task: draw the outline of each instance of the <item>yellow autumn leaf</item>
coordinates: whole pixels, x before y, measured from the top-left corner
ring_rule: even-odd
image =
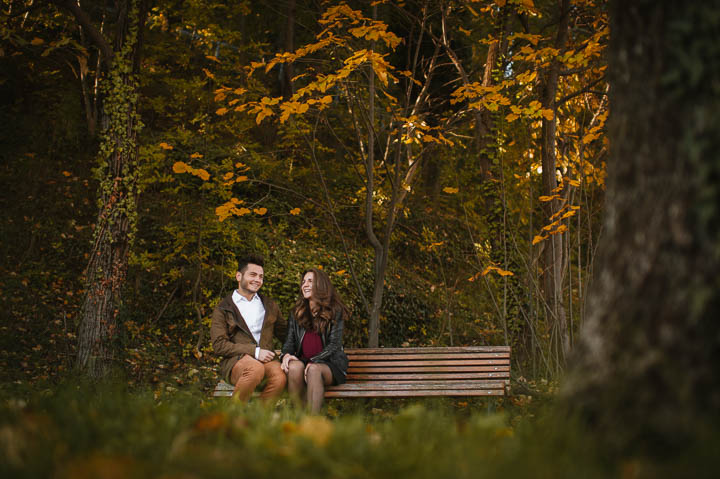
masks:
[[[220,116],[225,115],[228,111],[228,109],[223,107],[221,108],[217,109],[215,113]]]
[[[238,88],[232,91],[236,95],[240,95],[244,94],[247,90],[244,88]]]
[[[563,233],[567,231],[568,230],[567,225],[563,224],[553,231],[552,230],[549,234],[553,235]]]
[[[196,152],[191,155],[190,154],[190,158],[196,159],[201,158],[203,158],[203,155],[198,152]]]
[[[200,178],[204,181],[208,181],[210,177],[209,173],[206,170],[202,169],[194,169],[190,172],[194,175]]]
[[[487,266],[480,275],[484,276],[493,271],[502,276],[511,276],[515,274],[510,271],[506,270],[505,270],[496,266]]]
[[[243,182],[248,180],[248,177],[244,175],[240,176],[238,176],[235,180],[235,182]]]
[[[296,216],[300,214],[301,210],[300,208],[295,208],[289,211],[290,214]]]
[[[346,270],[343,269],[343,270],[336,271],[335,274],[340,275],[342,275],[346,273]]]
[[[511,122],[515,121],[518,117],[519,119],[519,115],[513,113],[509,113],[511,114],[506,115],[505,119],[507,120],[505,121]]]
[[[532,243],[532,245],[534,245],[548,238],[546,237],[548,236],[537,235],[533,238]]]
[[[554,119],[554,114],[553,110],[549,109],[543,109],[542,111],[542,115],[546,120],[551,121]]]
[[[209,71],[208,69],[204,68],[202,69],[206,76],[212,79],[216,78],[215,77],[214,74]]]
[[[165,142],[162,142],[158,145],[164,150],[172,150],[174,147]]]
[[[228,172],[223,176],[223,180],[227,181],[228,180],[233,177],[234,173],[232,172]]]
[[[320,103],[324,104],[328,104],[332,102],[332,97],[331,95],[327,95],[319,99]]]
[[[38,37],[35,37],[30,43],[32,44],[30,45],[36,46],[41,45],[45,43],[43,39]]]
[[[268,210],[265,207],[253,209],[254,214],[262,215],[266,214]]]
[[[183,162],[178,161],[174,163],[173,167],[173,171],[176,173],[184,173],[188,171],[190,166]]]
[[[250,213],[251,212],[248,208],[243,207],[243,208],[238,209],[234,212],[239,216],[242,216]]]
[[[444,189],[443,187],[443,192],[450,194],[455,194],[459,192],[459,190],[458,188],[450,187],[445,187]]]
[[[550,196],[540,196],[539,199],[542,202],[547,202],[551,201],[555,199],[559,199],[561,197],[558,195],[554,195]]]
[[[206,58],[218,63],[221,63],[219,59],[217,57],[210,55],[206,55]]]

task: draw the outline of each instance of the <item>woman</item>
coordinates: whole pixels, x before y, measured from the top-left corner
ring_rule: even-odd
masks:
[[[314,268],[303,272],[298,299],[289,317],[287,338],[282,349],[281,367],[288,377],[288,390],[291,396],[303,400],[303,390],[307,389],[305,398],[311,412],[316,414],[321,409],[326,385],[344,384],[349,360],[343,351],[342,338],[344,321],[349,317],[348,311],[332,285],[327,274],[321,270]]]

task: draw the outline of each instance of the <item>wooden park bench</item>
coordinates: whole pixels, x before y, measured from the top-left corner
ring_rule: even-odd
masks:
[[[470,346],[466,347],[410,347],[406,348],[346,349],[349,365],[346,384],[328,387],[325,392],[325,398],[463,396],[502,396],[509,393],[510,366],[510,346]],[[213,396],[231,396],[233,387],[222,380],[215,389]]]

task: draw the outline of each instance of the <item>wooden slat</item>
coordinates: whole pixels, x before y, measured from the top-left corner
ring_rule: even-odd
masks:
[[[354,354],[345,352],[350,361],[383,360],[412,360],[417,359],[421,360],[446,359],[510,359],[510,354],[505,352],[493,353],[466,353],[444,354],[419,354],[415,353],[405,354],[375,354],[371,355],[365,354]]]
[[[351,365],[348,369],[348,373],[420,373],[425,372],[430,373],[434,372],[439,373],[470,372],[487,371],[509,371],[511,366],[426,366],[391,368],[372,367],[362,368],[364,367],[356,368]]]
[[[409,384],[447,384],[473,383],[478,384],[484,382],[496,384],[495,383],[509,385],[509,379],[501,378],[468,379],[464,378],[447,380],[435,379],[431,377],[430,379],[416,380],[398,380],[391,378],[382,379],[370,381],[364,381],[360,380],[356,381],[349,381],[341,385],[331,387],[340,387],[346,384],[356,384],[369,385],[375,383],[392,385]]]
[[[511,352],[510,346],[467,346],[465,347],[419,347],[397,348],[355,348],[345,349],[346,354],[384,354],[431,353],[438,353],[445,354],[452,353],[475,352]]]
[[[328,387],[327,391],[373,390],[433,390],[456,389],[504,389],[506,384],[502,381],[472,381],[468,382],[458,381],[434,381],[432,382],[415,382],[411,383],[377,382],[347,383],[341,385]]]
[[[398,380],[426,380],[430,378],[439,380],[456,379],[472,379],[495,378],[509,378],[509,371],[505,372],[504,371],[498,372],[475,372],[453,373],[419,374],[358,374],[348,373],[347,378],[348,381],[355,380],[360,381],[397,379]]]
[[[325,391],[325,398],[360,397],[408,397],[469,396],[504,396],[504,391],[499,389],[481,390],[464,389],[456,390],[449,389],[447,390],[429,390],[407,391],[370,391],[366,390],[362,391]]]
[[[374,361],[376,360],[360,361],[357,360],[349,362],[351,367],[367,367],[371,366],[380,367],[394,367],[417,366],[477,366],[500,365],[509,365],[509,359],[504,359],[460,360],[445,359],[447,360],[434,360],[422,361],[418,360],[404,361]]]

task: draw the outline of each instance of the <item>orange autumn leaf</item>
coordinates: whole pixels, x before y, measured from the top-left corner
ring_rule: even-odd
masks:
[[[532,245],[534,245],[548,238],[546,237],[548,236],[537,235],[533,238],[532,243]]]
[[[189,156],[194,159],[203,158],[203,155],[197,152],[196,152]]]
[[[267,208],[263,207],[261,208],[253,209],[253,212],[259,215],[263,215],[267,213]]]
[[[480,275],[484,276],[494,271],[495,272],[501,276],[511,276],[515,275],[511,271],[505,270],[496,266],[487,266]]]
[[[172,150],[174,147],[165,142],[162,142],[158,145],[164,150]]]
[[[173,171],[176,173],[183,173],[188,172],[190,167],[186,163],[179,161],[174,163],[173,167]]]
[[[301,210],[300,208],[295,208],[289,211],[290,214],[296,216],[300,214]]]
[[[200,178],[204,181],[208,181],[210,177],[209,173],[206,170],[202,169],[193,169],[189,172],[196,176]]]
[[[450,194],[455,194],[459,192],[459,190],[458,188],[450,187],[445,187],[444,189],[443,187],[443,192]]]

